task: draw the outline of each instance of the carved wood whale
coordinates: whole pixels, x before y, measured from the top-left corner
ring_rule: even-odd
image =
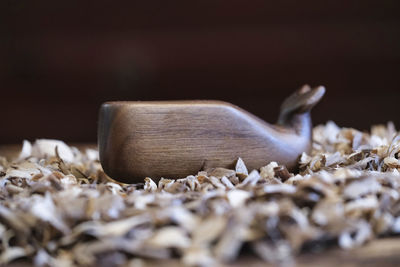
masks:
[[[302,152],[310,152],[311,147],[312,129],[310,110],[321,99],[325,92],[324,87],[320,86],[313,89],[306,85],[295,92],[283,102],[278,121],[275,125],[269,124],[240,108],[231,104],[220,101],[167,101],[105,102],[100,109],[98,131],[98,141],[101,163],[105,172],[115,180],[127,183],[133,183],[142,182],[144,177],[161,178],[181,178],[191,174],[195,174],[204,168],[223,167],[232,167],[237,158],[241,157],[249,169],[257,169],[273,161],[286,166],[290,170],[296,170],[298,159]]]

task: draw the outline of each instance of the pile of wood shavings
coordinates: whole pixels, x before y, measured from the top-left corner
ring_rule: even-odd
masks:
[[[253,170],[249,173],[243,161],[238,159],[235,170],[219,168],[200,172],[192,176],[176,180],[162,179],[157,183],[150,178],[145,178],[143,184],[129,185],[113,182],[103,172],[99,163],[97,151],[89,149],[83,152],[60,141],[50,140],[38,140],[33,144],[25,141],[20,156],[10,162],[0,157],[0,234],[1,238],[0,263],[4,264],[21,257],[30,260],[37,266],[124,265],[135,265],[140,257],[157,259],[176,258],[188,265],[206,266],[234,260],[244,251],[250,251],[265,261],[283,264],[293,262],[294,256],[307,247],[336,244],[345,249],[356,247],[380,236],[400,233],[400,136],[392,124],[372,127],[370,134],[347,128],[340,128],[332,122],[314,128],[313,151],[311,155],[303,154],[299,160],[300,173],[295,175],[287,171],[285,167],[272,162],[259,170]]]

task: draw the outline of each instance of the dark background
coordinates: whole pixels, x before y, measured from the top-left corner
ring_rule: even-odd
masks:
[[[347,0],[325,1],[226,1],[210,0],[194,1],[154,0],[132,1],[32,1],[2,0],[0,6],[0,116],[0,143],[19,143],[22,139],[53,138],[76,142],[96,142],[97,110],[102,102],[112,100],[218,99],[232,102],[270,122],[276,121],[281,101],[295,89],[304,84],[327,86],[327,95],[313,113],[314,124],[334,120],[338,125],[367,129],[373,124],[393,121],[400,127],[400,1],[355,1]]]

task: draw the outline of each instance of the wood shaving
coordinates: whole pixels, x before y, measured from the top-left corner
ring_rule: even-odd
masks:
[[[297,173],[291,173],[278,162],[268,162],[258,170],[248,170],[244,161],[239,157],[233,169],[217,168],[203,171],[178,180],[162,179],[157,182],[150,177],[143,177],[143,183],[127,185],[119,183],[109,178],[102,170],[96,150],[90,149],[83,151],[67,145],[63,141],[42,139],[34,142],[24,141],[20,155],[9,161],[4,157],[0,157],[0,264],[6,264],[23,257],[37,266],[84,266],[101,264],[105,266],[118,265],[143,265],[143,258],[157,259],[178,258],[186,265],[211,266],[237,259],[245,247],[252,250],[260,259],[277,264],[294,264],[296,255],[312,244],[335,243],[343,249],[351,249],[381,236],[400,234],[400,136],[393,124],[373,126],[370,133],[362,132],[349,128],[341,128],[332,122],[313,128],[313,151],[309,154],[303,153],[299,159],[299,169]]]

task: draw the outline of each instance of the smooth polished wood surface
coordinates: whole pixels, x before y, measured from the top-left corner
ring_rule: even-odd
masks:
[[[228,103],[219,101],[167,101],[145,102],[110,102],[103,104],[100,110],[98,136],[100,159],[105,172],[111,177],[119,181],[130,183],[140,182],[147,176],[154,178],[179,178],[196,173],[201,170],[216,167],[232,167],[238,157],[242,158],[250,169],[257,169],[267,164],[271,161],[276,161],[292,170],[296,168],[296,161],[303,151],[309,152],[311,145],[311,126],[310,110],[322,97],[325,91],[323,87],[312,89],[308,86],[304,86],[288,97],[282,105],[279,119],[276,125],[269,124],[240,108]]]

